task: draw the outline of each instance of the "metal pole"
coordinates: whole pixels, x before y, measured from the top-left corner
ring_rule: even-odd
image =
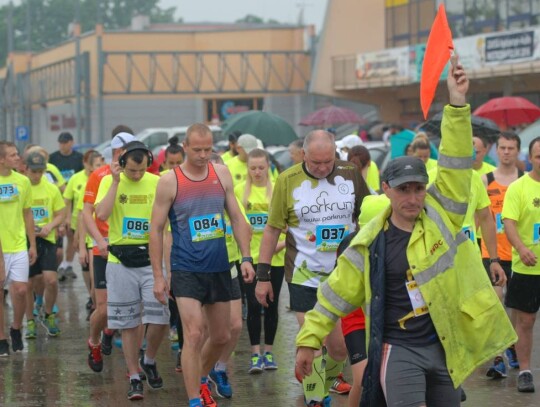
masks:
[[[33,126],[32,113],[32,88],[31,73],[32,57],[32,53],[31,10],[31,0],[26,0],[26,23],[27,45],[27,71],[25,79],[26,85],[25,101],[26,117],[26,125],[27,125],[30,138],[28,139],[33,139],[32,134]]]
[[[9,115],[9,122],[7,139],[15,141],[15,110],[14,89],[13,85],[15,80],[14,76],[12,60],[12,53],[14,49],[13,30],[13,2],[10,0],[8,11],[7,23],[8,37],[8,53],[7,76],[7,98],[8,100],[7,107]]]
[[[98,140],[100,142],[104,141],[104,120],[103,97],[103,68],[105,63],[102,48],[102,38],[104,29],[103,26],[101,8],[101,0],[98,0],[97,9],[97,21],[96,30],[98,61],[98,82],[97,97],[98,119],[98,127],[99,131]]]
[[[81,102],[81,68],[80,41],[80,34],[81,30],[80,21],[80,0],[76,0],[75,5],[75,50],[76,57],[75,64],[75,82],[76,104],[76,109],[77,139],[79,143],[82,141],[81,138],[82,111]],[[85,142],[89,142],[86,139]]]

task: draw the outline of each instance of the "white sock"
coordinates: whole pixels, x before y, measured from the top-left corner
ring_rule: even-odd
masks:
[[[218,361],[215,365],[214,370],[217,371],[226,371],[227,369],[227,364],[223,362]]]
[[[137,374],[130,375],[130,380],[139,380],[140,382],[140,377],[139,373],[135,373]]]
[[[63,260],[60,265],[59,268],[66,268],[66,261]]]
[[[148,358],[145,354],[144,359],[144,364],[149,365],[154,365],[155,363],[155,359]]]
[[[66,269],[68,267],[73,267],[73,261],[65,261],[62,263],[66,263],[65,264]]]
[[[524,373],[530,373],[532,374],[531,370],[523,370],[519,372],[519,376],[520,375]]]

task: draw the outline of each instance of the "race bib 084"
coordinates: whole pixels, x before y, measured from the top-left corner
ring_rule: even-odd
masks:
[[[220,213],[205,215],[189,218],[189,224],[191,237],[193,242],[197,242],[215,239],[224,237],[225,233],[223,225],[223,220]]]

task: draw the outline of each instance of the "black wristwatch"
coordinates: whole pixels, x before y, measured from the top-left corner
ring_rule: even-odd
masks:
[[[498,257],[494,258],[490,258],[489,260],[489,263],[490,265],[494,263],[500,263],[500,258]]]
[[[248,262],[253,264],[253,258],[251,257],[242,257],[241,262],[241,263]]]

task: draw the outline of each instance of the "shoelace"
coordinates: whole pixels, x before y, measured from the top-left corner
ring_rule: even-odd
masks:
[[[212,397],[209,389],[207,385],[203,385],[200,392],[200,395],[204,404],[204,406],[209,406],[214,405],[215,402],[214,401]]]
[[[228,385],[228,381],[225,372],[217,371],[216,370],[217,380],[219,385],[222,386],[226,386]]]

